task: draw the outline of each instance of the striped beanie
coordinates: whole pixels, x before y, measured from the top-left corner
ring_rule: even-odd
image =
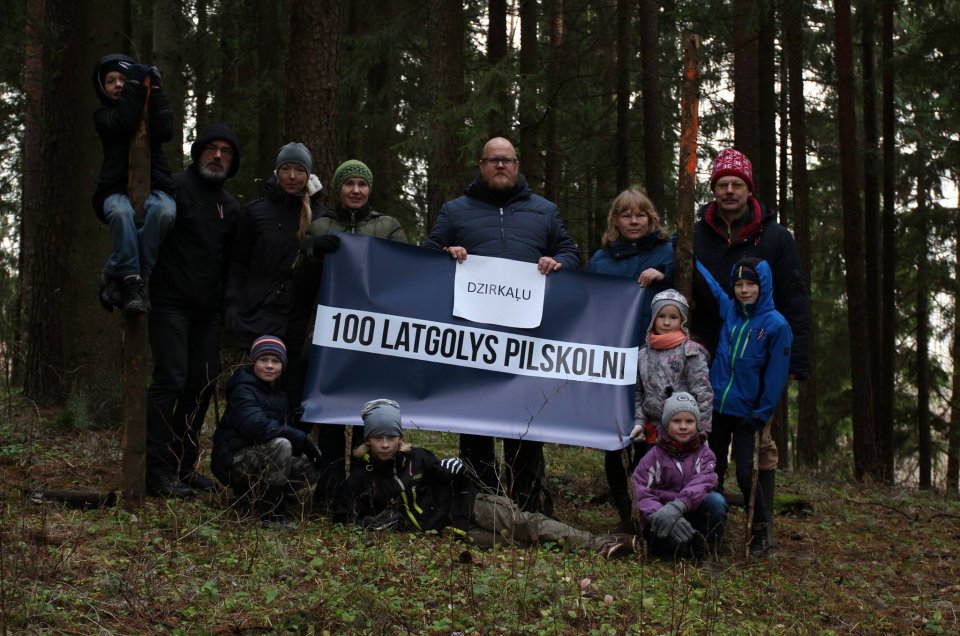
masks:
[[[270,335],[265,335],[256,339],[253,343],[250,349],[249,362],[254,363],[261,357],[267,355],[272,355],[278,358],[285,367],[287,363],[287,354],[285,345],[281,339]]]

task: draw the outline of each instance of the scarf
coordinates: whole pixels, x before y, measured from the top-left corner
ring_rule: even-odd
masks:
[[[651,332],[649,335],[649,343],[652,349],[661,350],[671,349],[681,345],[687,339],[687,335],[681,330],[665,334],[656,334]]]
[[[674,458],[680,458],[697,451],[701,446],[703,441],[700,432],[697,432],[689,441],[682,443],[672,439],[664,428],[658,428],[657,445]]]
[[[762,212],[759,202],[752,196],[748,198],[748,208],[745,214],[746,218],[737,228],[737,222],[732,226],[728,226],[717,210],[717,205],[715,201],[709,204],[703,219],[721,236],[727,238],[728,244],[743,242],[758,242],[763,231]],[[735,231],[735,235],[730,235],[731,231]]]

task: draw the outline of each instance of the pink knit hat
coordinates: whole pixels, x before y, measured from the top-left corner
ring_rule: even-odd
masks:
[[[742,153],[732,148],[727,148],[722,151],[714,160],[711,172],[711,176],[710,185],[712,190],[715,186],[716,182],[723,176],[734,176],[743,180],[751,192],[755,189],[752,177],[752,165],[749,159]]]

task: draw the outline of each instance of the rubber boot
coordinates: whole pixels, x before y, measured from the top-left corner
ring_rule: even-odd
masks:
[[[776,470],[758,470],[758,482],[763,493],[764,505],[766,520],[767,544],[770,548],[776,547],[776,542],[774,532],[774,500],[775,478]]]

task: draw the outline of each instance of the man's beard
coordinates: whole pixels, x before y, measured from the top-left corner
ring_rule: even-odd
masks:
[[[208,180],[216,182],[222,182],[226,180],[227,176],[227,170],[221,166],[219,172],[211,170],[205,166],[199,166],[198,171],[202,177]]]

